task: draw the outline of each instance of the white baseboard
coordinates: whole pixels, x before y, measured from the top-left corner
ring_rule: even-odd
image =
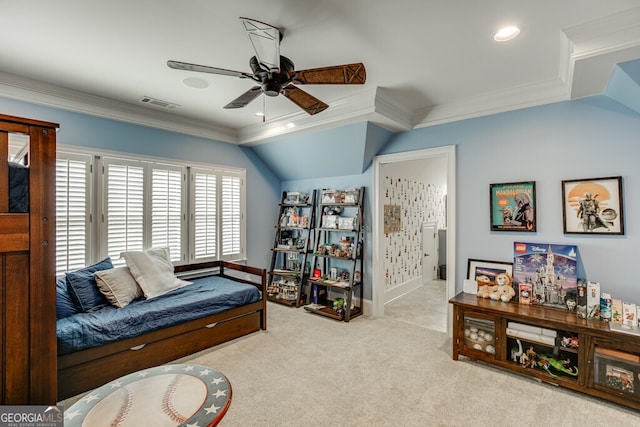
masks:
[[[384,303],[385,305],[400,297],[405,295],[423,286],[422,277],[419,277],[414,279],[410,280],[391,289],[385,291],[384,296]]]

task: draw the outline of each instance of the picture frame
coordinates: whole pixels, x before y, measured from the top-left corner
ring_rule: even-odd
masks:
[[[611,235],[624,235],[624,220],[622,182],[622,176],[615,176],[611,177],[562,180],[563,234],[588,234]]]
[[[402,228],[401,205],[388,205],[384,205],[384,232],[385,234],[401,232]]]
[[[468,259],[467,274],[467,279],[470,280],[475,281],[478,276],[483,275],[487,276],[495,282],[495,276],[501,273],[507,273],[513,277],[513,262],[496,261],[473,259]]]
[[[501,183],[490,184],[490,223],[491,231],[506,231],[529,232],[537,232],[537,226],[535,181],[524,181],[520,182]]]

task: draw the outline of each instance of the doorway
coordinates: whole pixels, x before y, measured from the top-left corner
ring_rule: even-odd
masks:
[[[427,168],[430,160],[445,159],[446,189],[447,193],[446,202],[446,219],[445,223],[447,227],[446,240],[446,286],[445,295],[446,301],[455,295],[455,193],[456,189],[455,184],[455,145],[435,148],[378,156],[374,157],[373,184],[373,202],[372,257],[373,261],[372,274],[372,306],[370,311],[373,317],[383,317],[386,303],[393,294],[386,289],[385,278],[385,271],[383,271],[383,258],[385,253],[383,208],[384,210],[383,183],[384,177],[382,172],[385,165],[413,162],[421,160]],[[451,308],[447,306],[447,330],[450,336],[452,323]]]
[[[437,279],[438,273],[437,269],[438,267],[438,256],[439,252],[438,249],[437,224],[432,222],[428,223],[425,223],[422,228],[422,252],[423,256],[422,263],[422,270],[423,284]]]

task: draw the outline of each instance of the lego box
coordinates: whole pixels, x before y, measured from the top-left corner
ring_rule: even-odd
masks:
[[[514,285],[518,290],[521,283],[531,284],[531,304],[538,304],[567,309],[574,309],[577,301],[577,246],[541,243],[534,243],[514,242],[514,256],[513,273]]]

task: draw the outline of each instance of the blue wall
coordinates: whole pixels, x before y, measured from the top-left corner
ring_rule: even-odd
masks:
[[[138,125],[130,124],[8,99],[0,98],[0,113],[58,123],[60,127],[57,136],[57,142],[63,144],[167,158],[196,162],[238,167],[246,169],[247,241],[247,258],[249,264],[267,269],[270,261],[270,248],[273,241],[272,231],[277,217],[276,205],[280,196],[280,181],[252,151],[230,144],[181,134]]]
[[[513,241],[578,244],[582,271],[587,279],[601,282],[602,290],[618,298],[640,303],[640,295],[636,286],[635,258],[640,251],[640,232],[638,224],[640,172],[637,165],[640,158],[640,115],[605,96],[597,96],[424,128],[392,135],[379,131],[374,143],[381,148],[379,155],[450,145],[457,145],[457,289],[461,291],[468,258],[510,261],[513,257]],[[350,125],[330,132],[284,139],[253,149],[242,149],[232,145],[33,105],[0,98],[0,112],[61,123],[60,142],[151,155],[246,167],[248,180],[247,211],[249,263],[268,266],[280,191],[309,191],[315,188],[367,186],[366,206],[371,206],[372,169],[369,165],[365,171],[324,178],[308,174],[305,179],[278,179],[256,156],[269,147],[289,147],[280,153],[297,165],[305,165],[310,171],[333,164],[341,152],[336,140],[344,147],[354,138],[372,138],[371,126]],[[623,176],[625,236],[563,235],[562,222],[561,180],[593,177]],[[489,183],[536,180],[538,227],[537,233],[499,233],[489,231]],[[365,266],[365,298],[371,298],[370,275]],[[359,141],[359,155],[369,150]],[[365,256],[371,260],[369,244],[365,248]],[[353,158],[361,167],[363,158]],[[370,225],[370,208],[365,219]],[[371,242],[370,229],[365,236]],[[294,151],[293,141],[300,144]]]
[[[578,244],[581,276],[601,283],[602,290],[618,298],[640,303],[640,293],[636,284],[635,258],[640,251],[640,230],[638,226],[640,171],[638,164],[640,157],[640,115],[605,96],[600,96],[580,100],[570,101],[397,133],[378,154],[388,154],[451,145],[457,145],[457,290],[461,291],[468,258],[513,261],[513,241],[567,244]],[[625,236],[563,235],[561,181],[567,179],[595,178],[622,175],[625,222]],[[489,183],[536,180],[538,228],[536,233],[490,232],[489,223]],[[372,185],[372,171],[370,166],[360,177],[352,175],[322,179],[282,181],[282,189],[305,191],[315,188]],[[370,282],[365,279],[365,297],[370,300]],[[372,200],[368,197],[366,202],[370,207]],[[366,236],[371,243],[370,230]]]
[[[457,275],[459,283],[466,276],[467,258],[512,261],[514,241],[572,244],[578,245],[583,274],[589,280],[599,281],[604,292],[638,303],[640,299],[634,265],[640,249],[640,232],[637,220],[640,200],[638,196],[640,147],[637,140],[640,133],[640,115],[603,96],[565,102],[416,130],[398,135],[381,154],[394,153],[445,145],[457,144]],[[561,181],[567,179],[595,178],[622,175],[625,222],[625,236],[563,235]],[[490,232],[489,227],[489,183],[536,180],[537,233],[518,233]],[[455,287],[461,290],[461,282]]]

